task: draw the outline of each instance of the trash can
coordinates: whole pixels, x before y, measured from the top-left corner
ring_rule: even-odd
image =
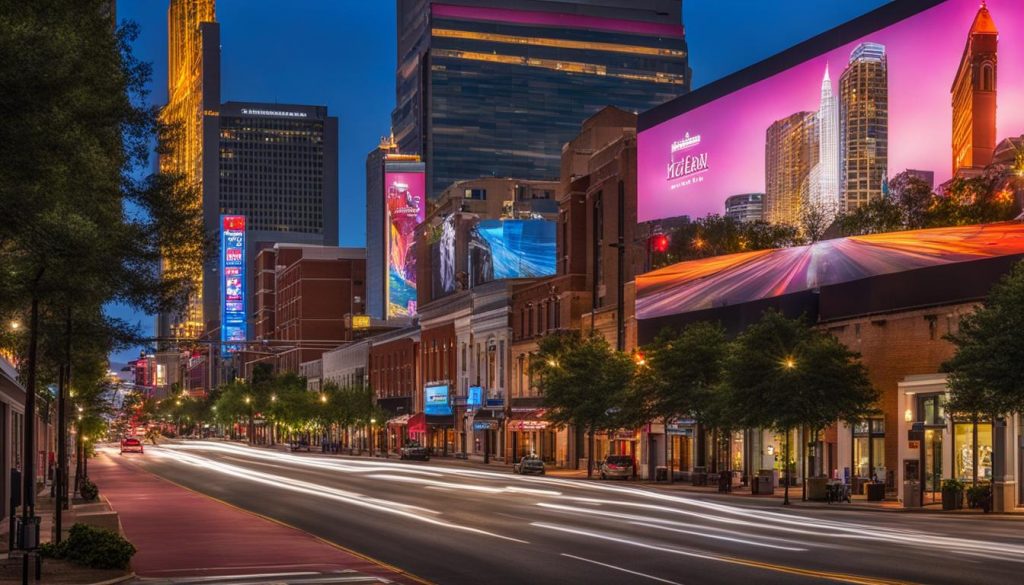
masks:
[[[868,501],[880,501],[884,500],[885,494],[885,484],[881,482],[870,482],[865,484],[865,491]]]
[[[703,486],[707,485],[707,476],[706,467],[700,466],[696,466],[691,474],[692,481],[692,485],[697,486]]]
[[[753,495],[774,495],[773,475],[770,472],[766,473],[763,471],[756,476],[752,478],[751,489]]]
[[[921,490],[919,481],[911,480],[903,482],[903,508],[917,508],[922,507]]]
[[[655,469],[655,481],[660,482],[664,481],[668,481],[668,472],[667,467],[663,466],[657,466]]]

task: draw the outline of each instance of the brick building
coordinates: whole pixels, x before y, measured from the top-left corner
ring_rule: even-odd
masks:
[[[266,351],[243,351],[246,378],[250,376],[252,366],[261,361],[271,361],[278,371],[298,372],[301,363],[319,359],[324,351],[352,340],[351,315],[365,313],[365,251],[360,249],[290,244],[277,244],[259,251],[255,260],[257,289],[254,294],[255,338],[266,342]]]

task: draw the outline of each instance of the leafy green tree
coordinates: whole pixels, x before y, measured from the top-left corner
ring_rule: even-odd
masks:
[[[710,409],[713,405],[714,394],[721,378],[724,361],[728,352],[728,343],[725,331],[720,325],[706,322],[698,322],[687,326],[678,332],[667,329],[661,332],[651,345],[643,349],[637,362],[636,395],[628,401],[633,404],[647,405],[648,420],[654,419],[661,420],[667,427],[671,420],[683,417],[692,417],[704,421],[710,421]],[[670,451],[670,441],[666,440],[665,453],[670,482],[673,475]]]
[[[723,383],[726,416],[745,427],[771,429],[782,433],[786,436],[784,460],[789,473],[791,431],[805,427],[816,430],[828,427],[840,420],[856,421],[873,413],[879,394],[869,381],[866,368],[859,360],[859,355],[849,350],[832,335],[810,327],[804,319],[791,319],[774,310],[764,312],[761,319],[738,336],[726,361]],[[789,504],[789,485],[792,481],[786,481],[784,504]]]
[[[1019,359],[1024,349],[1024,262],[1015,265],[1012,271],[993,287],[986,300],[973,312],[962,317],[957,330],[946,337],[955,347],[955,355],[943,364],[943,370],[947,372],[950,397],[947,409],[956,415],[976,421],[980,418],[990,418],[995,421],[1004,416],[1024,412],[1024,366]],[[993,446],[993,458],[1005,457],[1005,444],[997,439]]]
[[[634,370],[634,362],[628,355],[613,349],[603,337],[595,334],[584,335],[575,331],[545,336],[539,343],[539,351],[531,357],[530,367],[544,400],[548,420],[557,426],[571,425],[588,432],[588,477],[592,476],[594,465],[594,436],[597,431],[617,428],[621,422],[619,411],[627,396]]]

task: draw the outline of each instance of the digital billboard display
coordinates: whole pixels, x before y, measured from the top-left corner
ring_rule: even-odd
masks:
[[[477,222],[470,231],[468,247],[470,272],[473,286],[499,279],[545,277],[556,273],[556,225],[554,221],[539,219],[488,219]]]
[[[452,415],[451,405],[449,399],[449,385],[432,385],[425,387],[424,398],[424,413],[433,416],[447,416]]]
[[[1006,256],[1024,255],[1024,222],[1004,222],[991,224],[893,232],[818,241],[814,244],[725,255],[684,262],[641,275],[637,279],[636,317],[642,320],[741,304],[888,274]]]
[[[225,344],[222,349],[226,354],[238,350],[240,346],[229,342],[244,342],[247,338],[246,299],[245,233],[246,225],[244,216],[234,215],[221,215],[221,253],[220,257],[221,287],[221,339]]]
[[[930,7],[907,16],[912,4],[888,5],[845,28],[830,33],[752,69],[710,85],[642,115],[638,136],[638,221],[724,213],[725,199],[735,194],[764,193],[764,220],[795,225],[805,212],[818,209],[834,214],[887,195],[889,179],[907,169],[933,174],[935,185],[981,170],[992,162],[995,145],[1024,134],[1024,10],[1019,0],[950,0],[918,4]]]
[[[424,220],[426,199],[425,192],[425,176],[422,171],[416,172],[409,171],[395,172],[385,170],[385,198],[387,214],[387,317],[408,317],[416,314],[416,259],[414,247],[416,226]]]

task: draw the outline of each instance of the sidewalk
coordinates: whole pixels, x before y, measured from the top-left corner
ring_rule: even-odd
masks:
[[[426,582],[391,567],[333,545],[310,534],[232,506],[164,480],[133,465],[101,453],[89,463],[90,475],[118,513],[126,536],[138,549],[131,566],[139,576],[155,578],[189,577],[300,572],[323,572],[351,570],[405,584]]]

